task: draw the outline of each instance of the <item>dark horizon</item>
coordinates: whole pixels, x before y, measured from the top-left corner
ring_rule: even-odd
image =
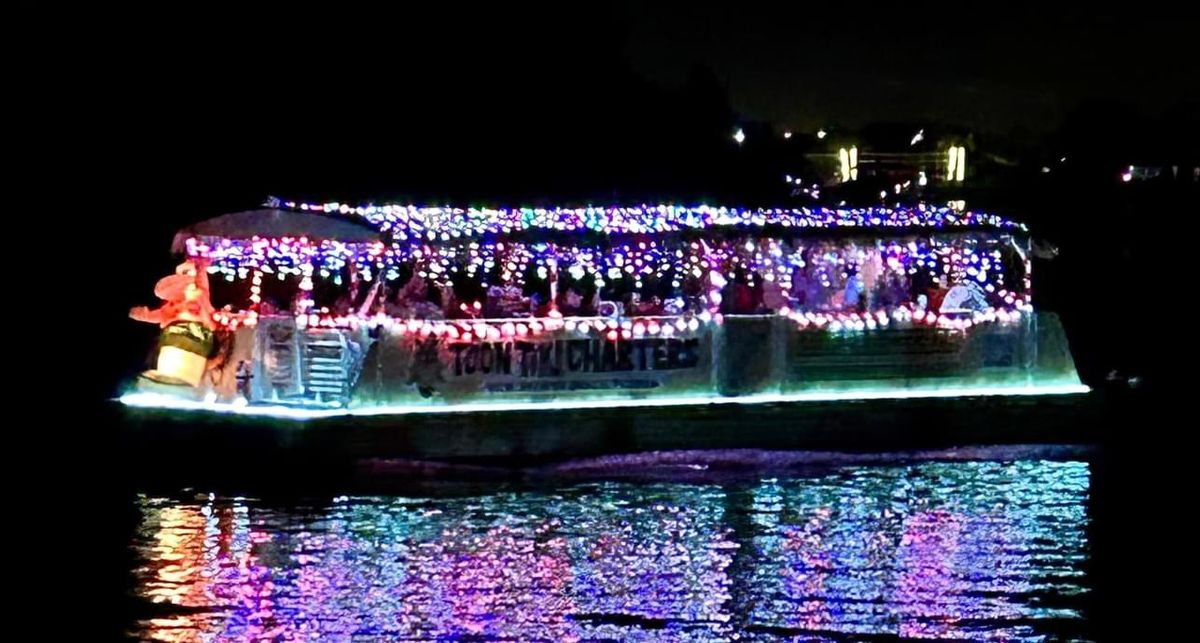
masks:
[[[1042,135],[1052,133],[1075,108],[1089,103],[1126,102],[1133,113],[1154,119],[1200,97],[1200,82],[1181,83],[1194,56],[1188,41],[1193,30],[1182,16],[1088,9],[1086,14],[1074,7],[1018,6],[999,11],[980,11],[976,20],[965,20],[961,13],[920,5],[865,7],[851,15],[843,7],[790,5],[765,11],[708,7],[684,11],[640,7],[633,12],[628,50],[632,64],[648,78],[663,82],[681,79],[691,61],[704,61],[727,83],[734,109],[748,116],[805,132],[835,123],[859,128],[879,120],[882,105],[893,119],[952,122],[994,134],[1024,131]]]
[[[81,129],[82,163],[105,171],[114,151],[126,160],[101,189],[158,200],[199,201],[208,214],[242,207],[267,195],[360,202],[405,198],[428,202],[502,200],[511,205],[541,199],[610,200],[747,197],[746,175],[752,174],[730,138],[736,127],[762,124],[810,135],[818,127],[858,128],[874,123],[901,122],[968,128],[1008,154],[1081,142],[1110,153],[1197,149],[1199,83],[1188,82],[1185,19],[1113,13],[1077,19],[1070,10],[1017,10],[972,21],[930,10],[773,9],[757,13],[689,7],[649,9],[630,4],[613,10],[576,12],[504,11],[435,16],[428,12],[397,12],[353,23],[311,15],[167,16],[159,28],[141,27],[135,16],[110,11],[59,36],[77,49],[78,82],[62,84],[70,75],[42,79],[73,96],[65,105],[70,125]],[[950,39],[963,43],[950,56],[945,47]]]

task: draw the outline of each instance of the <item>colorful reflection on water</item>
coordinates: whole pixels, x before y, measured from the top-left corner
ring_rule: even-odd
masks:
[[[187,499],[141,498],[142,522],[136,538],[138,595],[165,608],[158,617],[140,622],[138,636],[160,641],[498,639],[527,640],[846,640],[846,634],[1017,641],[1069,636],[1082,630],[1081,596],[1089,591],[1086,530],[1089,469],[1085,462],[937,463],[887,467],[844,466],[808,477],[719,484],[601,482],[532,488],[500,487],[486,494],[335,498],[284,508],[253,500],[205,496]]]

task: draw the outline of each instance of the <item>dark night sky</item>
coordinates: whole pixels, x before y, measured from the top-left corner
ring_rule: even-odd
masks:
[[[543,199],[699,198],[735,164],[726,119],[761,119],[804,132],[832,123],[853,127],[876,121],[941,121],[1003,136],[1020,127],[1039,135],[1057,131],[1072,109],[1093,100],[1123,103],[1150,116],[1199,99],[1189,20],[1182,16],[1114,10],[1081,16],[1068,9],[946,10],[945,3],[878,8],[854,4],[758,4],[755,9],[628,3],[609,8],[459,7],[361,11],[334,16],[319,10],[100,9],[45,18],[46,32],[17,67],[35,82],[29,95],[45,98],[41,123],[21,127],[36,138],[68,135],[69,159],[98,195],[129,200],[128,218],[150,221],[154,237],[178,223],[257,202],[265,194],[350,201],[393,199],[461,203],[481,199],[512,203]],[[698,64],[713,70],[716,86],[690,93],[687,83]],[[1116,135],[1142,136],[1116,119],[1101,119]],[[176,203],[169,216],[147,203]]]
[[[37,51],[58,54],[62,61],[30,72],[37,82],[91,101],[80,115],[84,129],[123,141],[134,150],[168,147],[167,154],[202,153],[219,143],[231,154],[278,149],[284,139],[288,149],[332,147],[334,140],[359,149],[384,146],[435,153],[461,145],[463,153],[523,143],[531,152],[569,149],[573,137],[586,144],[588,131],[618,130],[638,117],[636,103],[658,100],[645,89],[677,87],[696,63],[708,65],[728,90],[731,106],[740,115],[807,132],[830,123],[854,127],[873,121],[938,120],[1004,134],[1019,126],[1043,133],[1055,130],[1069,111],[1086,101],[1123,101],[1151,116],[1200,97],[1193,47],[1197,24],[1182,14],[1116,9],[979,8],[950,10],[948,4],[764,3],[713,8],[693,3],[625,3],[611,9],[473,8],[362,11],[333,17],[321,11],[173,10],[58,16],[46,24],[54,29]]]
[[[706,60],[727,83],[736,109],[754,117],[809,131],[834,120],[852,126],[883,119],[908,120],[938,119],[1002,132],[1017,126],[1043,131],[1055,128],[1070,109],[1085,101],[1127,101],[1151,114],[1186,100],[1197,101],[1200,82],[1196,68],[1195,36],[1200,25],[1181,14],[1169,15],[1156,7],[1151,14],[1129,6],[1105,10],[1059,7],[982,9],[972,18],[949,2],[919,7],[917,2],[874,7],[856,3],[787,3],[785,8],[751,11],[734,2],[727,7],[685,10],[639,8],[632,14],[628,56],[646,76],[666,83],[680,76],[693,59]]]

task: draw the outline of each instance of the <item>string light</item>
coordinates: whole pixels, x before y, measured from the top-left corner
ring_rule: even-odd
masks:
[[[995,215],[971,212],[954,212],[947,208],[839,208],[744,209],[706,206],[686,207],[672,205],[617,207],[492,209],[488,208],[451,208],[390,205],[350,207],[339,203],[316,204],[285,202],[283,206],[303,211],[360,217],[394,240],[427,239],[433,229],[453,239],[467,236],[502,235],[528,230],[591,231],[607,234],[645,234],[730,226],[777,226],[799,228],[965,228],[972,227],[1026,230],[1025,226]],[[851,148],[846,155],[848,170],[857,170],[857,148]]]
[[[997,246],[1008,237],[988,231],[1024,232],[1025,226],[999,217],[951,208],[770,209],[658,206],[532,209],[421,208],[395,205],[354,207],[339,203],[309,204],[290,202],[281,205],[302,211],[357,217],[380,230],[380,242],[354,244],[301,238],[187,239],[187,254],[209,260],[209,271],[231,281],[250,279],[248,311],[223,310],[221,324],[227,326],[255,323],[266,276],[297,279],[301,293],[296,309],[307,325],[334,326],[369,323],[370,315],[336,315],[314,306],[313,293],[318,278],[340,286],[348,272],[366,283],[381,275],[390,282],[410,273],[450,287],[466,279],[488,290],[498,284],[528,292],[529,283],[548,284],[552,275],[566,275],[585,288],[631,287],[638,293],[651,286],[657,293],[691,291],[703,299],[698,309],[714,321],[727,303],[722,291],[740,280],[785,305],[803,328],[874,330],[885,328],[896,315],[912,320],[915,301],[893,301],[883,309],[883,319],[846,317],[856,314],[827,310],[820,319],[809,318],[821,307],[795,301],[793,290],[803,279],[817,282],[828,296],[855,280],[868,255],[879,258],[879,277],[898,275],[915,280],[923,270],[929,279],[977,283],[983,300],[977,307],[995,318],[1018,315],[1031,288],[1027,259],[1020,293],[1008,292]],[[926,236],[906,243],[878,238],[872,247],[806,241],[796,235],[806,230],[861,229],[897,232],[908,229],[928,231]],[[455,327],[457,337],[525,336],[562,328],[569,317],[559,317],[558,326],[487,324],[478,329]],[[532,229],[568,233],[602,232],[604,239],[585,236],[563,242],[528,242],[509,235]],[[701,241],[662,234],[711,228],[746,228],[748,236],[714,236]],[[689,311],[688,299],[675,293],[658,304],[673,320]],[[481,317],[481,303],[465,301],[454,310],[473,318]],[[631,334],[654,335],[655,324],[624,327]],[[666,333],[685,330],[673,322],[656,325]],[[822,247],[814,266],[806,253]],[[450,335],[435,324],[426,333]],[[751,232],[771,225],[773,232]],[[586,332],[590,324],[572,324]],[[940,230],[957,233],[941,238]],[[767,308],[777,313],[778,303]]]

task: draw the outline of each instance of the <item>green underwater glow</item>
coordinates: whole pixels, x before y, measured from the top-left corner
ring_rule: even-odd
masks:
[[[181,399],[158,393],[129,393],[118,399],[123,405],[135,408],[214,412],[256,417],[270,417],[300,420],[345,417],[523,411],[647,408],[709,405],[740,405],[843,401],[953,398],[988,396],[1027,396],[1083,394],[1091,390],[1084,384],[1054,381],[1045,383],[974,386],[936,386],[932,385],[835,391],[813,391],[789,393],[766,393],[729,397],[706,395],[658,397],[647,399],[560,399],[541,401],[515,401],[467,402],[451,404],[400,404],[331,409],[298,408],[283,406],[254,406]]]

